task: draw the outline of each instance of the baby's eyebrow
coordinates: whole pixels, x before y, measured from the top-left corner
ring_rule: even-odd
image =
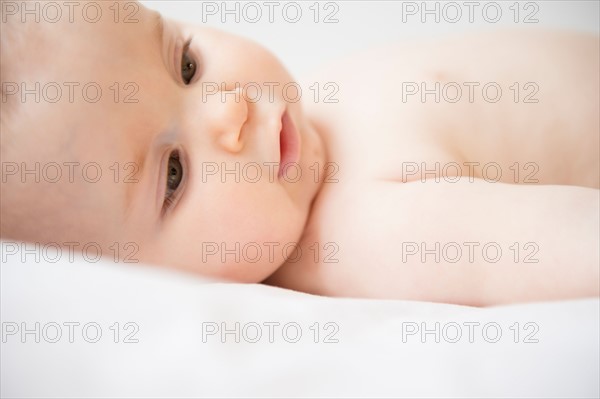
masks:
[[[151,11],[155,14],[154,16],[156,25],[154,30],[158,41],[159,45],[162,46],[162,41],[164,30],[164,20],[162,16],[159,12],[153,11]]]
[[[133,198],[140,183],[140,178],[143,174],[147,156],[149,156],[149,152],[151,149],[151,144],[149,141],[139,146],[139,140],[134,148],[134,155],[133,159],[134,173],[131,179],[136,183],[132,184],[128,184],[125,193],[125,212],[126,216],[130,214],[133,204]],[[164,19],[160,13],[152,10],[150,10],[155,24],[153,30],[159,48],[162,48],[162,42],[164,30]]]

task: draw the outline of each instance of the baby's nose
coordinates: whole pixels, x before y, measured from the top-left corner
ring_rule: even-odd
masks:
[[[202,121],[208,124],[210,133],[214,136],[215,141],[220,147],[229,152],[234,153],[240,152],[244,146],[244,138],[242,134],[243,127],[249,116],[249,106],[240,88],[235,88],[231,90],[221,90],[214,95],[205,97],[207,102],[203,105],[206,109],[207,121]]]

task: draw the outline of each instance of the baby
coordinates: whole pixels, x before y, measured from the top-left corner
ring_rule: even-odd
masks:
[[[485,34],[409,44],[388,45],[340,60],[301,80],[304,88],[312,82],[335,82],[337,102],[312,101],[292,99],[293,78],[273,54],[252,41],[214,29],[174,22],[137,3],[96,2],[77,6],[86,9],[87,21],[76,8],[73,22],[64,17],[54,23],[22,19],[21,2],[2,2],[1,77],[2,82],[1,141],[2,172],[1,237],[81,249],[90,243],[112,259],[162,265],[220,279],[252,283],[261,282],[320,295],[433,301],[479,306],[599,295],[599,38],[580,34],[529,31]],[[262,87],[260,99],[252,88]]]

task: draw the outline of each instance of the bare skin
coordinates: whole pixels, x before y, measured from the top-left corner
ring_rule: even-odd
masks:
[[[340,87],[337,104],[289,102],[279,90],[271,100],[250,101],[243,92],[236,101],[236,84],[293,81],[279,60],[257,43],[216,30],[166,19],[141,6],[135,24],[113,23],[111,18],[92,24],[82,21],[25,25],[13,18],[2,36],[2,81],[28,84],[52,82],[96,82],[107,93],[98,101],[24,101],[16,94],[1,108],[3,174],[0,231],[1,238],[45,242],[98,242],[111,257],[114,244],[136,243],[138,261],[231,281],[270,284],[323,295],[418,300],[475,305],[598,296],[598,203],[599,197],[598,38],[564,33],[497,33],[376,49],[331,65],[305,81],[334,82]],[[74,181],[36,182],[14,170],[6,175],[4,166],[75,163],[82,165],[94,163],[102,168],[105,178],[92,184],[77,172]],[[288,115],[297,130],[298,162],[303,172],[301,180],[270,179],[270,165],[281,167],[284,115]],[[481,168],[439,178],[406,172],[423,161],[429,171],[435,164],[496,163],[502,172],[498,182],[489,183]],[[458,82],[464,88],[461,100],[455,103],[406,96],[405,83],[417,83]],[[240,246],[267,243],[297,243],[303,254],[297,263],[283,257],[240,258]],[[258,182],[204,174],[206,164],[232,166],[257,163],[263,174]],[[137,84],[137,102],[114,101],[111,90],[115,82]],[[483,102],[480,89],[486,82],[496,82],[504,92],[498,103]],[[426,249],[462,245],[462,256],[412,253],[423,242]],[[113,178],[115,162],[124,176],[131,161],[139,167],[135,183]],[[510,88],[517,81],[523,101],[532,92],[528,82],[537,84],[536,103],[515,102]],[[480,82],[473,102],[462,82]],[[228,249],[207,256],[206,242]],[[207,83],[219,86],[218,94],[205,98]],[[482,250],[489,242],[495,244],[483,259]],[[107,16],[112,2],[100,2]],[[339,169],[326,168],[326,160]],[[196,73],[188,76],[191,62]]]
[[[599,295],[599,211],[598,38],[574,34],[528,32],[490,34],[374,50],[340,62],[318,72],[316,80],[334,77],[340,88],[339,104],[317,104],[307,111],[324,134],[329,161],[338,165],[337,182],[325,183],[317,199],[299,247],[305,250],[319,242],[321,251],[318,256],[302,256],[298,262],[284,264],[267,283],[322,295],[407,299],[483,305]],[[483,100],[479,90],[470,103],[465,86],[460,101],[453,103],[428,96],[423,104],[419,95],[402,99],[402,82],[425,82],[430,90],[436,80],[442,82],[497,82],[503,90],[503,97],[496,104]],[[516,82],[536,82],[538,103],[515,102],[512,91],[507,89]],[[441,165],[439,173],[408,175],[406,162],[425,163],[430,171],[438,161]],[[439,255],[406,254],[415,247],[402,247],[403,243],[422,243]],[[503,173],[498,182],[491,168],[484,177],[481,165],[494,161]],[[462,166],[461,178],[449,168],[446,178],[441,176],[444,164],[455,162]],[[492,249],[484,259],[481,247],[490,242],[503,251],[498,261]],[[447,243],[458,243],[462,250],[462,257],[452,250],[444,256],[441,248]],[[531,179],[525,179],[524,163],[534,162],[529,171]],[[518,161],[522,173],[515,179],[515,167],[509,168]],[[469,170],[464,162],[478,162],[480,166]],[[473,258],[464,242],[471,243]]]

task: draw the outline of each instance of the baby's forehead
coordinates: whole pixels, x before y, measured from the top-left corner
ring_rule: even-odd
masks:
[[[136,6],[135,20],[127,23],[120,20],[115,21],[112,15],[117,2],[100,1],[101,2],[75,2],[84,6],[89,3],[98,8],[99,19],[91,19],[74,12],[74,16],[65,15],[61,18],[49,19],[41,12],[32,16],[22,10],[13,14],[2,16],[2,51],[3,55],[2,72],[4,78],[20,76],[26,79],[33,77],[69,75],[73,79],[77,79],[91,68],[84,68],[91,63],[99,63],[107,67],[111,65],[122,64],[127,58],[128,52],[135,56],[135,49],[151,39],[148,35],[159,19],[159,14],[133,2],[127,2]],[[32,2],[39,7],[41,3],[43,8],[44,2]],[[24,4],[19,7],[32,7]]]
[[[70,127],[60,126],[45,127],[41,122],[30,124],[30,130],[6,147],[2,142],[3,209],[8,209],[16,215],[27,214],[26,218],[16,218],[14,232],[24,230],[23,237],[44,241],[48,239],[70,240],[83,238],[99,242],[105,237],[115,237],[126,232],[124,228],[126,216],[125,196],[128,191],[123,179],[126,175],[125,163],[109,147],[93,142],[86,143],[80,137],[80,130],[68,131]],[[9,133],[23,134],[23,130]]]
[[[33,139],[39,129],[48,130],[43,138],[52,137],[54,141],[45,144],[49,150],[55,148],[68,149],[73,138],[90,136],[95,127],[112,132],[121,125],[125,128],[135,126],[134,122],[122,120],[122,116],[141,112],[131,104],[140,101],[142,89],[147,95],[152,86],[151,72],[155,72],[160,60],[157,47],[148,34],[156,24],[157,14],[141,7],[137,17],[140,22],[133,24],[115,24],[112,20],[93,23],[77,18],[71,23],[66,17],[57,22],[23,23],[19,17],[7,18],[6,30],[10,34],[2,36],[2,69],[2,123],[6,122],[29,133],[20,133]],[[105,11],[110,11],[108,2],[100,2]]]
[[[123,145],[127,138],[126,129],[136,127],[132,120],[122,118],[139,112],[123,103],[123,96],[129,93],[124,86],[137,71],[131,60],[143,56],[147,49],[144,45],[154,22],[148,19],[156,16],[145,11],[139,14],[140,23],[124,25],[108,21],[95,24],[76,20],[71,24],[67,18],[56,23],[30,21],[23,23],[20,16],[7,16],[3,28],[1,52],[2,94],[2,152],[3,168],[7,166],[7,183],[23,196],[14,205],[52,214],[56,223],[72,218],[86,218],[80,225],[74,224],[74,229],[86,226],[110,226],[109,220],[118,225],[123,216],[125,165],[130,160]],[[112,2],[95,2],[101,5],[106,16]],[[115,101],[115,95],[120,96],[120,101]]]

